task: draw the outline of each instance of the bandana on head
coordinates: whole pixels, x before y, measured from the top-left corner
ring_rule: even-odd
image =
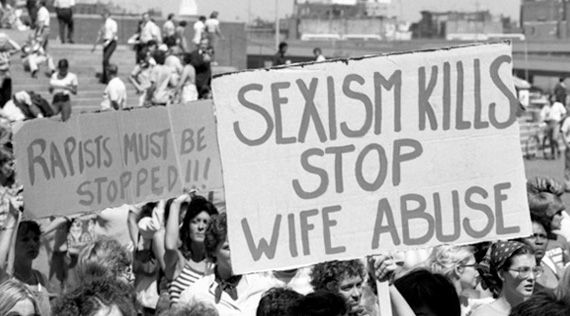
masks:
[[[513,241],[507,240],[509,241],[498,241],[494,243],[491,247],[491,256],[490,256],[492,267],[497,272],[503,268],[506,262],[513,254],[513,253],[522,248],[526,245],[517,241]]]
[[[491,291],[494,297],[497,297],[501,288],[501,281],[498,275],[498,271],[502,269],[509,258],[519,249],[525,247],[525,244],[515,241],[497,241],[490,246],[483,260],[479,263],[477,269],[480,275],[482,287]]]

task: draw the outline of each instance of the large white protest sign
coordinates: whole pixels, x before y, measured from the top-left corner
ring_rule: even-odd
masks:
[[[24,185],[24,200],[28,216],[64,215],[99,210],[124,204],[131,204],[172,197],[182,193],[184,189],[197,188],[214,200],[220,201],[223,194],[220,163],[212,101],[203,101],[185,105],[173,105],[165,107],[75,115],[65,123],[47,119],[29,121],[18,127],[14,137],[18,181]],[[212,197],[210,192],[217,192],[218,196]]]
[[[457,244],[529,235],[531,231],[516,115],[519,106],[513,88],[511,48],[508,43],[495,43],[429,51],[404,53],[295,65],[280,68],[246,71],[218,76],[213,81],[218,133],[229,222],[229,236],[234,271],[238,273],[297,267],[327,260],[352,258],[394,250],[425,247],[445,243]]]

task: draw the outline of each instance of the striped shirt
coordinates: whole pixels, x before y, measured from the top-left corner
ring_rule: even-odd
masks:
[[[176,304],[182,291],[183,291],[189,287],[204,276],[204,272],[198,271],[192,268],[188,262],[186,264],[181,272],[168,286],[168,290],[170,297],[171,304]]]

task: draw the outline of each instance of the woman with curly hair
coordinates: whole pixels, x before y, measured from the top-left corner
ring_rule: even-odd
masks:
[[[10,279],[0,284],[0,315],[40,315],[40,310],[38,304],[34,295],[26,285],[19,281],[14,279]]]
[[[363,292],[362,289],[366,272],[363,263],[359,260],[350,260],[348,261],[331,261],[317,264],[313,268],[311,275],[311,284],[315,291],[325,290],[341,294],[345,299],[349,307],[349,315],[362,315],[364,312],[364,307],[360,305]]]
[[[206,228],[212,217],[218,214],[216,207],[209,201],[201,196],[192,196],[189,194],[183,194],[169,203],[167,202],[165,208],[169,210],[168,220],[166,224],[165,241],[165,253],[164,258],[165,268],[164,272],[167,279],[170,283],[168,289],[172,305],[177,303],[181,292],[189,287],[202,277],[209,268],[209,265],[206,260],[206,254],[204,246],[205,234]],[[185,213],[181,229],[179,229],[179,219],[181,213]]]
[[[98,277],[84,279],[78,287],[68,291],[55,301],[53,308],[54,315],[63,316],[77,316],[75,315],[90,316],[104,315],[113,316],[136,316],[135,297],[133,290],[131,286],[115,278],[107,276],[100,276]],[[95,263],[89,263],[88,265],[91,269],[100,270],[104,268]]]
[[[131,259],[130,253],[115,239],[99,237],[101,238],[91,242],[81,249],[78,257],[77,272],[80,281],[89,278],[104,277],[116,278],[123,281],[127,284],[131,284],[134,280],[134,276],[132,272]],[[102,269],[92,269],[96,265],[102,267]]]
[[[220,315],[255,315],[263,293],[275,285],[274,281],[261,274],[253,274],[235,275],[232,269],[227,231],[227,213],[223,213],[213,216],[205,232],[204,245],[207,259],[215,263],[212,273],[206,275],[180,294],[178,304],[183,305],[187,304],[192,306],[200,302],[213,305]]]

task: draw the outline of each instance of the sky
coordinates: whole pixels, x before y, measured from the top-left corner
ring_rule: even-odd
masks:
[[[520,0],[391,0],[394,4],[402,19],[410,22],[414,22],[419,20],[421,16],[419,12],[423,10],[440,11],[475,11],[477,7],[481,10],[490,10],[492,14],[509,16],[514,20],[519,21]],[[220,12],[219,19],[223,21],[236,21],[247,22],[259,17],[266,20],[274,20],[276,11],[276,1],[278,4],[277,8],[280,17],[283,18],[292,14],[294,0],[195,0],[197,5],[199,14],[209,15],[214,9]],[[159,2],[164,14],[172,12],[176,13],[179,7],[180,0],[138,0],[114,0],[112,1],[129,9],[157,7]]]

